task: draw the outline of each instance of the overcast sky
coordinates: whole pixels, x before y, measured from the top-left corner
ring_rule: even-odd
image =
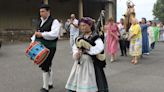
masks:
[[[152,12],[154,4],[157,0],[132,0],[130,1],[134,2],[135,6],[136,14],[137,19],[139,20],[143,17],[147,18],[147,20],[152,20],[154,16],[153,17],[153,12]],[[126,3],[127,0],[117,0],[117,20],[118,22],[121,17],[122,19],[122,16],[126,11],[127,8]]]

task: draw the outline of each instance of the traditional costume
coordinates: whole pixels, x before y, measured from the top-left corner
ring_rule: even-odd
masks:
[[[57,19],[55,19],[51,16],[50,15],[45,19],[44,20],[41,16],[41,20],[40,18],[38,25],[38,29],[37,32],[41,32],[42,36],[41,38],[39,37],[35,37],[35,34],[32,38],[32,41],[37,41],[44,45],[44,46],[50,50],[50,52],[48,56],[44,62],[39,66],[42,69],[43,73],[43,89],[42,87],[41,92],[48,92],[49,89],[52,88],[53,82],[52,77],[53,73],[51,68],[52,64],[52,62],[54,55],[56,51],[56,47],[59,33],[60,28],[60,24]],[[49,7],[46,5],[44,5],[40,8],[45,8]]]
[[[108,92],[108,86],[104,72],[103,68],[104,68],[106,64],[105,62],[104,45],[103,41],[101,37],[105,37],[103,36],[100,37],[96,32],[92,32],[92,34],[88,37],[87,37],[83,34],[79,36],[76,39],[76,44],[74,45],[75,49],[74,48],[74,53],[76,53],[77,49],[81,49],[82,50],[82,54],[80,60],[76,60],[73,67],[70,75],[66,85],[66,89],[70,90],[70,92],[76,91],[77,92]],[[91,25],[91,20],[87,18],[84,18],[79,21],[82,22],[83,22],[89,25]]]

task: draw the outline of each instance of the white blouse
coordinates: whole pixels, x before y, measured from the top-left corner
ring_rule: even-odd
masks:
[[[104,44],[101,38],[97,38],[99,39],[95,40],[95,43],[96,45],[90,48],[89,51],[86,52],[91,55],[96,55],[100,53],[104,50]],[[78,51],[78,49],[76,45],[74,43],[73,50],[73,57],[76,57],[74,56]]]
[[[49,40],[53,40],[57,38],[59,34],[60,28],[60,24],[57,19],[54,19],[53,24],[52,22],[51,30],[48,32],[43,32],[41,33],[44,39]],[[36,38],[34,34],[31,38],[32,42],[34,42]],[[47,21],[42,19],[41,18],[42,21],[41,26]]]

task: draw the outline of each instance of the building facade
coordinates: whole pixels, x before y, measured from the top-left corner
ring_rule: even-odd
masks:
[[[3,40],[12,41],[19,39],[23,40],[27,40],[29,37],[27,35],[28,33],[30,37],[30,33],[31,34],[35,31],[36,27],[36,23],[39,17],[39,6],[43,3],[48,3],[51,7],[51,12],[52,16],[58,19],[63,21],[63,22],[70,17],[71,12],[72,13],[76,14],[77,18],[84,16],[89,16],[96,19],[98,18],[101,10],[104,9],[106,12],[106,19],[110,17],[114,17],[116,20],[116,0],[0,0],[0,12],[1,10],[0,19],[0,35]],[[26,34],[27,38],[27,39],[22,39],[23,36],[24,38]],[[22,34],[22,38],[21,36]],[[20,35],[20,39],[19,37]]]

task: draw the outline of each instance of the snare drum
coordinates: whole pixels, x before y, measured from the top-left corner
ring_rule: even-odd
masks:
[[[26,50],[26,54],[29,58],[30,56],[31,61],[32,59],[36,65],[41,65],[45,60],[49,54],[50,50],[49,52],[49,48],[48,50],[45,46],[38,42],[33,42],[33,44],[32,42]]]

